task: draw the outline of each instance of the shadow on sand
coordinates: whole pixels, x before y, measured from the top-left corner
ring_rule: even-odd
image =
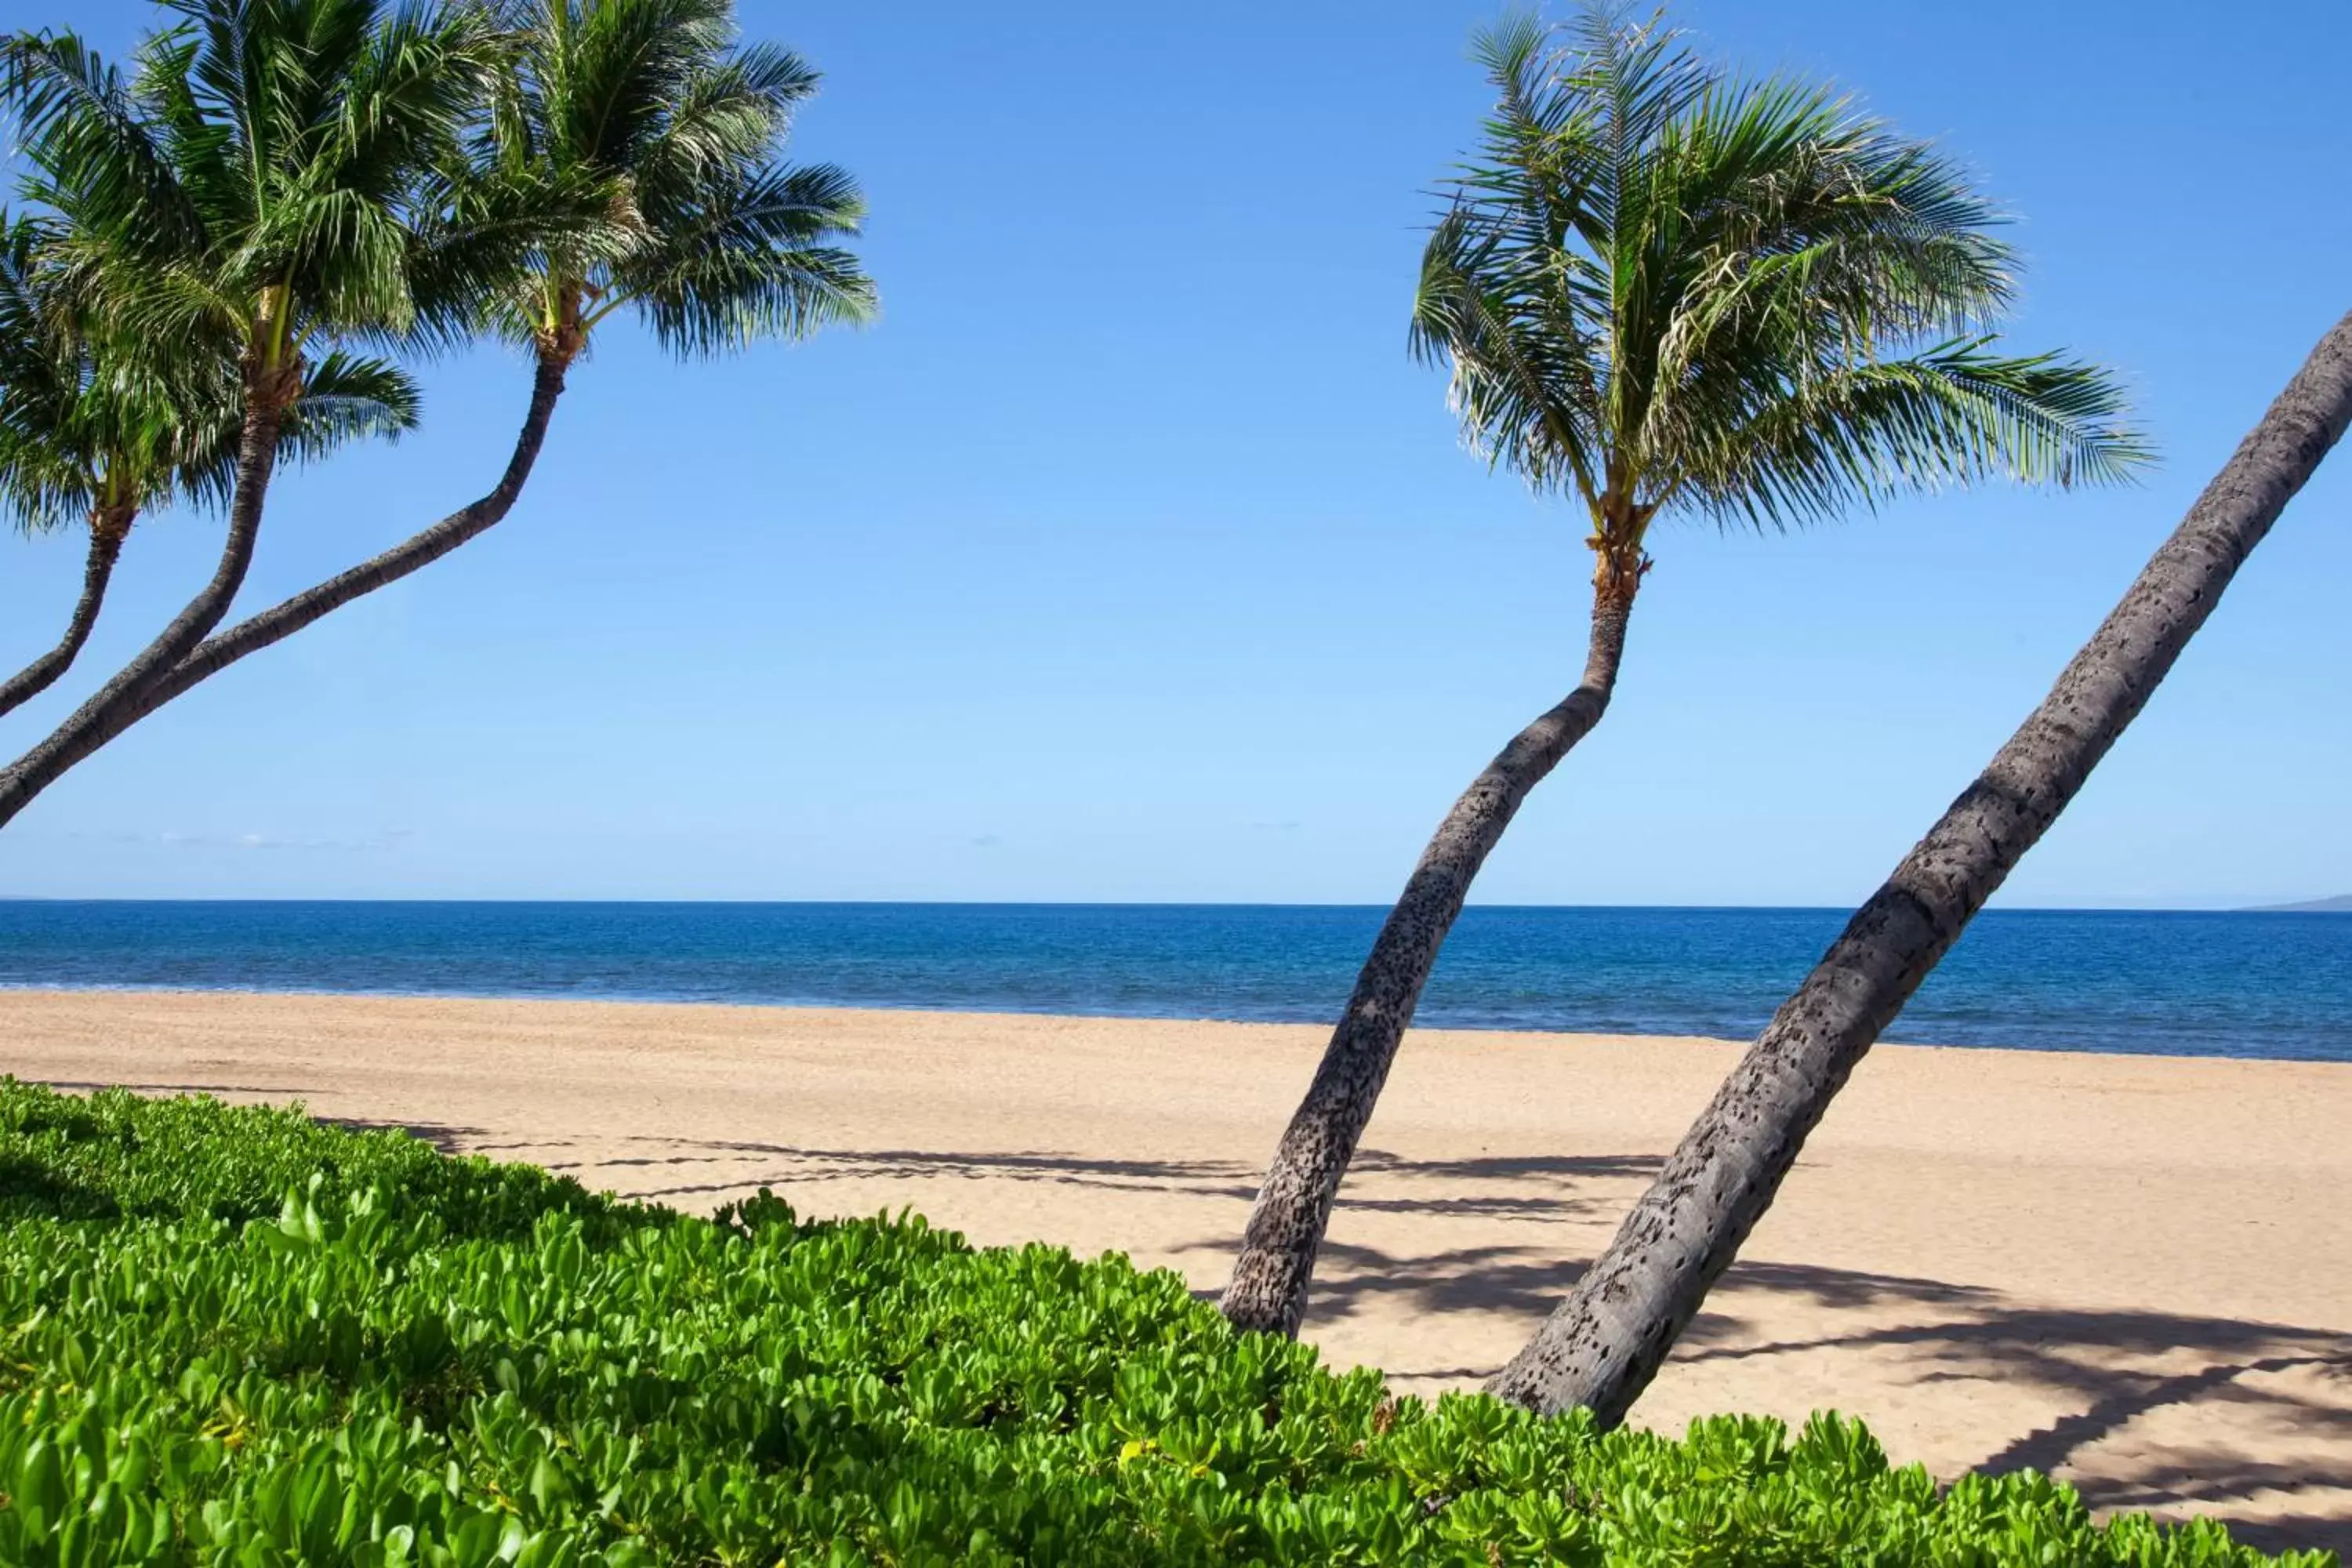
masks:
[[[1759,1260],[1735,1266],[1682,1342],[1675,1360],[1699,1363],[1839,1353],[1899,1353],[1905,1377],[1937,1398],[1968,1399],[1971,1384],[2033,1387],[2062,1415],[1986,1456],[1976,1468],[1993,1473],[2032,1468],[2066,1474],[2095,1509],[2231,1516],[2263,1494],[2275,1513],[2231,1524],[2238,1539],[2266,1551],[2319,1547],[2352,1553],[2352,1333],[2261,1322],[2155,1312],[2027,1307],[1964,1282]],[[1032,1151],[989,1152],[822,1149],[774,1143],[645,1140],[648,1152],[573,1166],[593,1185],[611,1168],[662,1167],[698,1178],[637,1194],[657,1199],[849,1179],[1013,1181],[1248,1201],[1259,1173],[1236,1162],[1090,1157]],[[1336,1321],[1374,1306],[1412,1316],[1497,1311],[1537,1324],[1576,1282],[1584,1263],[1559,1254],[1557,1237],[1530,1233],[1528,1240],[1403,1255],[1339,1238],[1326,1243],[1310,1317]],[[1415,1161],[1368,1149],[1356,1161],[1343,1210],[1549,1222],[1614,1213],[1659,1161],[1641,1154]],[[2254,1460],[2221,1439],[2207,1447],[2131,1441],[2126,1427],[2193,1408],[2198,1421],[2255,1422],[2293,1437],[2263,1444],[2280,1458]],[[1775,1299],[1868,1320],[1817,1338],[1760,1341],[1743,1315]],[[1392,1367],[1399,1377],[1467,1383],[1484,1378],[1490,1366]],[[1222,1236],[1197,1244],[1210,1254],[1233,1244]],[[2344,1399],[2313,1398],[2314,1379]]]
[[[1107,1159],[1043,1152],[948,1152],[911,1150],[838,1150],[761,1142],[646,1137],[630,1140],[670,1152],[581,1161],[549,1160],[547,1166],[593,1182],[597,1173],[655,1167],[687,1167],[737,1166],[715,1179],[647,1188],[630,1184],[634,1197],[663,1201],[762,1185],[777,1186],[847,1179],[916,1179],[943,1177],[1033,1182],[1248,1201],[1255,1195],[1259,1170],[1237,1162],[1209,1160]],[[1544,1179],[1558,1187],[1505,1195],[1346,1196],[1344,1206],[1365,1212],[1476,1215],[1482,1217],[1549,1222],[1572,1216],[1591,1205],[1566,1186],[1581,1180],[1645,1178],[1660,1163],[1654,1156],[1575,1156],[1414,1162],[1367,1148],[1351,1166],[1358,1175],[1395,1174],[1452,1185],[1466,1180]],[[474,1152],[562,1149],[562,1144],[475,1145]]]
[[[1954,1385],[1944,1397],[1966,1399],[1969,1384],[2032,1387],[2065,1414],[2014,1438],[1974,1466],[1993,1475],[2028,1468],[2065,1474],[2095,1510],[2229,1516],[2261,1493],[2285,1494],[2304,1508],[2230,1524],[2238,1540],[2268,1552],[2322,1547],[2352,1557],[2352,1333],[2275,1323],[2146,1311],[2021,1307],[1983,1288],[1932,1279],[1773,1262],[1736,1264],[1675,1352],[1679,1365],[1892,1349],[1916,1386]],[[1531,1331],[1577,1281],[1585,1265],[1527,1246],[1477,1247],[1409,1257],[1327,1241],[1309,1319],[1341,1319],[1379,1300],[1417,1314],[1486,1310],[1523,1318]],[[1832,1312],[1900,1313],[1907,1321],[1799,1340],[1756,1342],[1737,1312],[1760,1297],[1798,1298]],[[2223,1442],[2107,1445],[2146,1417],[2182,1416],[2193,1405],[2200,1423],[2264,1427],[2280,1457],[2257,1460]],[[1394,1375],[1467,1383],[1492,1374],[1493,1366],[1391,1367]]]
[[[1967,1283],[1761,1260],[1736,1265],[1675,1352],[1683,1365],[1832,1354],[1899,1354],[1906,1377],[1937,1398],[1968,1399],[1971,1384],[2031,1385],[2061,1415],[1986,1456],[1976,1468],[1996,1473],[2031,1468],[2067,1475],[2095,1509],[2231,1515],[2267,1493],[2269,1518],[2231,1521],[2238,1540],[2268,1552],[2326,1547],[2352,1556],[2352,1333],[2262,1322],[2152,1312],[2023,1306]],[[813,1148],[766,1142],[636,1138],[644,1154],[564,1161],[569,1140],[488,1142],[482,1128],[323,1118],[355,1131],[396,1127],[449,1152],[522,1157],[653,1202],[852,1179],[1009,1181],[1248,1201],[1259,1169],[1231,1161],[1087,1157],[1036,1151],[975,1152]],[[1660,1162],[1647,1154],[1411,1160],[1370,1148],[1360,1152],[1341,1208],[1365,1213],[1449,1215],[1541,1223],[1612,1215]],[[1401,1255],[1345,1239],[1326,1242],[1310,1317],[1331,1321],[1373,1307],[1416,1315],[1484,1310],[1522,1319],[1532,1329],[1577,1281],[1584,1262],[1561,1256],[1556,1237],[1530,1232],[1528,1241]],[[1812,1339],[1760,1339],[1740,1314],[1778,1298],[1869,1320]],[[2112,1442],[2141,1420],[2193,1412],[2205,1443]],[[2262,1445],[2280,1458],[2254,1460],[2211,1427],[2249,1422],[2293,1436]],[[131,1086],[152,1090],[298,1098],[292,1090],[226,1084]],[[1491,1366],[1391,1367],[1398,1377],[1470,1384]],[[647,1189],[637,1183],[656,1171],[688,1179]],[[1213,1255],[1234,1239],[1217,1236],[1197,1245]]]

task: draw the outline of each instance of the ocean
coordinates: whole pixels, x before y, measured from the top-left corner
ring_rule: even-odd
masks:
[[[1384,911],[1371,907],[811,903],[173,902],[0,900],[0,986],[179,988],[804,1005],[1318,1023],[1334,1019]],[[2352,916],[2252,913],[1992,910],[1981,915],[1886,1035],[1890,1040],[2061,1050],[2352,1060]],[[1811,909],[1477,908],[1464,912],[1420,1007],[1419,1022],[1442,1026],[1752,1037],[1842,927],[1845,911]]]

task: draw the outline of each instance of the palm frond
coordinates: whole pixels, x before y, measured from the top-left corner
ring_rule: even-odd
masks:
[[[801,339],[826,326],[869,321],[877,306],[873,286],[852,253],[830,241],[855,234],[865,209],[855,182],[845,171],[828,164],[767,171],[740,184],[708,191],[700,212],[660,236],[662,241],[613,269],[616,288],[645,314],[657,339],[681,355],[698,356],[739,349],[761,337]]]
[[[284,438],[287,454],[303,461],[316,460],[350,441],[372,437],[393,441],[419,426],[423,395],[413,377],[392,362],[335,351],[321,357],[306,374],[302,394],[290,410]]]
[[[1417,357],[1450,366],[1449,396],[1472,448],[1543,489],[1573,489],[1592,507],[1601,531],[1635,548],[1652,515],[1669,506],[1773,526],[1805,521],[1903,489],[2008,476],[2029,482],[2105,483],[2126,478],[2150,457],[2111,377],[2079,361],[1997,353],[1990,335],[2013,304],[2015,255],[1998,232],[2004,218],[1948,156],[1896,132],[1827,88],[1783,78],[1739,79],[1699,57],[1661,20],[1596,3],[1562,28],[1514,17],[1474,44],[1496,103],[1427,242],[1409,343]]]
[[[1472,447],[1493,464],[1511,468],[1541,489],[1570,485],[1590,503],[1599,497],[1605,463],[1604,410],[1592,370],[1599,347],[1573,309],[1562,309],[1540,250],[1509,244],[1459,210],[1441,222],[1425,251],[1411,332],[1412,352],[1425,362],[1451,359],[1450,397]]]
[[[0,501],[21,529],[38,530],[80,523],[104,504],[146,512],[179,500],[203,505],[226,500],[228,464],[241,420],[241,391],[232,363],[157,352],[155,343],[121,335],[89,311],[60,257],[70,256],[71,231],[42,219],[0,216]]]
[[[69,33],[24,34],[0,40],[0,96],[17,121],[22,145],[36,173],[29,183],[37,195],[62,208],[61,194],[78,206],[77,219],[119,225],[136,218],[159,247],[194,242],[202,234],[202,218],[180,184],[153,127],[141,112],[121,74],[77,36]]]
[[[2119,482],[2154,457],[2150,445],[2126,419],[2126,402],[2115,378],[2098,366],[2053,354],[2013,356],[1990,353],[1991,339],[1946,342],[1905,358],[1848,364],[1759,404],[1747,419],[1723,422],[1710,445],[1692,449],[1681,472],[1687,500],[1722,521],[1780,528],[1822,521],[1854,506],[1868,508],[1897,494],[2004,478],[2063,487]]]
[[[494,118],[474,142],[473,180],[507,180],[597,195],[601,211],[575,211],[565,232],[541,237],[534,254],[537,286],[509,292],[494,314],[510,334],[546,339],[572,312],[584,331],[623,309],[636,312],[667,348],[688,356],[730,351],[764,336],[797,338],[826,325],[866,321],[875,310],[874,287],[845,244],[863,223],[864,201],[849,174],[831,165],[791,167],[782,158],[793,111],[816,90],[818,74],[798,55],[775,46],[738,44],[730,0],[510,0],[503,17],[518,41],[496,94]]]

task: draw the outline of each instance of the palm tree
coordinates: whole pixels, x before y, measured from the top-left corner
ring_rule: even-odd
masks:
[[[222,620],[249,567],[272,472],[294,410],[328,351],[341,342],[413,342],[451,330],[448,301],[464,298],[448,270],[479,251],[457,244],[428,254],[418,197],[426,172],[445,164],[485,89],[498,39],[487,20],[473,10],[387,5],[381,0],[170,0],[184,23],[145,41],[131,84],[69,34],[19,35],[0,51],[0,85],[25,127],[26,196],[56,218],[53,250],[62,287],[115,341],[169,345],[176,361],[233,369],[239,411],[225,544],[213,576],[163,631],[47,739],[0,773],[0,823],[91,748]]]
[[[627,310],[681,358],[734,351],[767,336],[795,341],[831,324],[865,321],[875,310],[875,289],[841,241],[857,233],[865,206],[853,177],[834,165],[793,166],[781,161],[794,110],[814,92],[819,78],[796,54],[768,45],[739,46],[731,0],[518,0],[500,15],[504,49],[464,166],[446,173],[441,200],[457,232],[496,235],[519,226],[534,237],[524,264],[499,277],[478,266],[446,268],[463,279],[497,276],[472,301],[473,321],[528,347],[534,367],[532,395],[509,464],[491,490],[389,550],[196,644],[91,732],[80,752],[26,784],[35,794],[79,757],[220,669],[459,547],[504,519],[523,490],[570,372],[604,321]],[[0,773],[0,824],[21,807]]]
[[[1578,1289],[1490,1385],[1496,1394],[1549,1413],[1588,1405],[1605,1425],[1622,1419],[1776,1194],[1809,1134],[1864,1055],[2015,865],[2051,826],[2159,684],[2245,560],[2352,422],[2352,314],[2331,330],[2038,707],[1852,921],[1725,1082]]]
[[[84,584],[61,640],[0,685],[0,716],[35,697],[67,672],[91,632],[128,531],[142,514],[178,501],[208,508],[226,502],[242,413],[236,383],[215,364],[190,363],[164,374],[118,343],[100,345],[55,287],[42,258],[55,231],[39,218],[0,216],[0,502],[27,533],[84,524],[88,537]],[[414,384],[389,364],[330,353],[307,376],[281,438],[280,458],[318,456],[342,440],[372,433],[391,437],[416,424]]]
[[[1518,19],[1478,37],[1475,48],[1499,95],[1476,161],[1455,179],[1453,203],[1427,243],[1412,328],[1416,351],[1452,364],[1451,396],[1471,446],[1545,493],[1570,494],[1585,510],[1595,563],[1588,658],[1580,685],[1510,742],[1447,814],[1379,935],[1303,1103],[1286,1129],[1252,1212],[1223,1310],[1240,1328],[1296,1333],[1332,1202],[1439,951],[1476,872],[1527,795],[1601,718],[1611,699],[1654,521],[1672,512],[1764,528],[1796,526],[1908,490],[1999,476],[2064,485],[2116,479],[2145,456],[2105,374],[2076,361],[1997,353],[1990,331],[2011,300],[2011,251],[1990,233],[1997,216],[1952,163],[1822,89],[1776,79],[1738,80],[1700,59],[1663,27],[1593,7],[1559,30]]]

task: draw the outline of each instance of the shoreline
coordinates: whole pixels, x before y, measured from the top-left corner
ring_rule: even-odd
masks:
[[[2352,1546],[2352,1064],[1889,1045],[1874,1049],[1634,1419],[1671,1429],[1703,1413],[1747,1410],[1791,1421],[1827,1405],[1866,1418],[1894,1457],[1948,1479],[1968,1468],[2046,1468],[2076,1482],[2095,1507],[2214,1513],[2282,1545]],[[768,1184],[806,1215],[852,1215],[908,1206],[984,1246],[1039,1240],[1177,1269],[1199,1290],[1220,1287],[1261,1169],[1324,1044],[1327,1026],[721,1004],[385,997],[203,991],[0,990],[0,1071],[80,1089],[105,1084],[306,1106],[314,1116],[413,1129],[451,1151],[540,1164],[603,1188],[699,1213]],[[1519,1345],[1600,1247],[1743,1046],[1689,1037],[1415,1029],[1339,1199],[1306,1333],[1335,1365],[1381,1365],[1400,1392],[1472,1387]]]
[[[999,1012],[1329,1026],[1340,1016],[1381,916],[1373,907],[360,902],[0,904],[0,981],[25,986],[207,987],[227,991]],[[2199,911],[1993,911],[1979,921],[1886,1032],[1890,1041],[1951,1047],[2295,1060],[2352,1060],[2352,993],[2328,977],[2352,970],[2352,921]],[[1416,1012],[1423,1028],[1754,1038],[1835,938],[1847,915],[1829,910],[1507,908],[1465,909]]]
[[[1050,1011],[923,1004],[683,997],[622,992],[597,994],[418,989],[412,990],[270,988],[246,985],[61,984],[0,981],[0,998],[98,996],[276,998],[329,1004],[342,1001],[572,1005],[592,1007],[698,1008],[794,1014],[858,1014],[969,1019],[1047,1019],[1104,1024],[1167,1024],[1214,1027],[1329,1030],[1332,1022],[1304,1018],[1244,1018],[1159,1012]],[[1955,1043],[1880,1038],[1869,1054],[1893,1049],[2175,1063],[2223,1062],[2352,1069],[2352,1058],[2116,1049],[2091,1047]],[[1570,1041],[1589,1038],[1697,1043],[1746,1049],[1750,1039],[1665,1031],[1560,1029],[1450,1023],[1426,1026],[1416,1022],[1410,1032]]]

